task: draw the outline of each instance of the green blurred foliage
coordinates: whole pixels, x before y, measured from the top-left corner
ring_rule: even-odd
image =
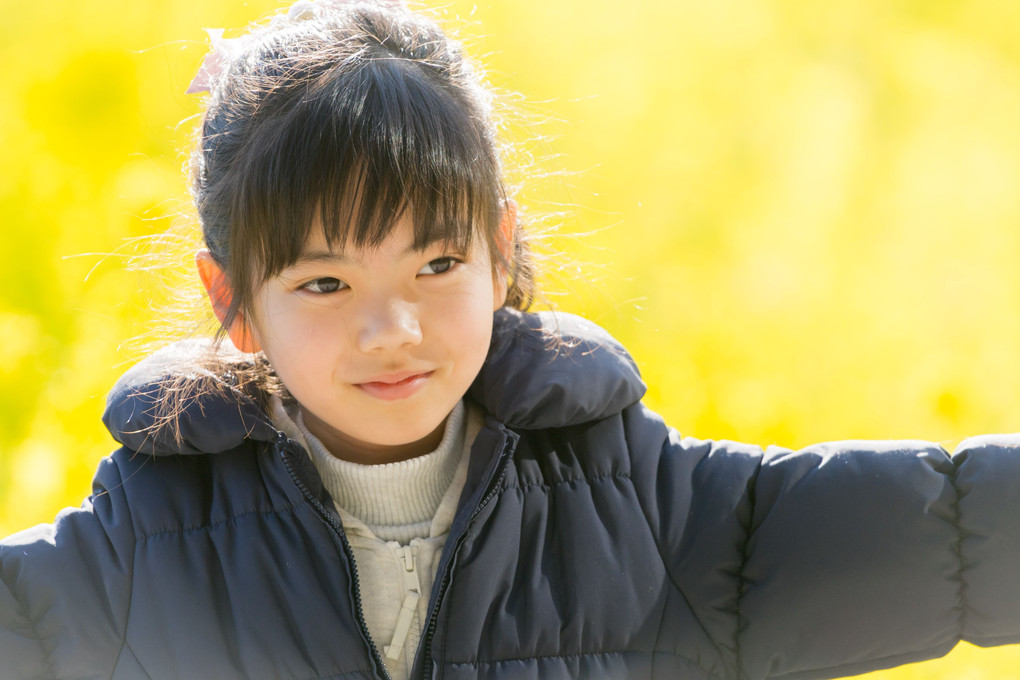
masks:
[[[508,132],[530,161],[519,196],[526,215],[543,227],[548,301],[608,326],[637,356],[650,387],[647,401],[685,434],[797,447],[831,438],[926,438],[951,446],[972,433],[1020,430],[1012,388],[1020,383],[1017,256],[1020,237],[1020,4],[1003,0],[698,0],[618,2],[521,0],[478,4],[457,0],[436,10],[488,69],[491,81],[521,113]],[[202,27],[239,27],[283,5],[272,1],[183,0],[23,3],[1,0],[0,57],[8,67],[0,107],[0,253],[0,535],[43,521],[87,494],[93,469],[113,445],[99,422],[105,391],[148,341],[161,342],[203,325],[205,309],[167,319],[179,287],[196,294],[190,271],[193,225],[183,170],[201,99],[182,94],[207,48]],[[1012,678],[1020,664],[1018,647],[983,652],[963,646],[945,659],[872,675],[875,679]],[[172,253],[177,266],[151,268],[146,255]]]

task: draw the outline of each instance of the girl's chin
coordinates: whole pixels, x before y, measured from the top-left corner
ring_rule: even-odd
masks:
[[[446,415],[435,427],[407,428],[392,423],[388,426],[366,428],[367,439],[363,439],[335,427],[304,409],[304,421],[310,432],[318,438],[330,453],[341,459],[360,464],[378,464],[402,461],[428,454],[438,448],[445,431]]]

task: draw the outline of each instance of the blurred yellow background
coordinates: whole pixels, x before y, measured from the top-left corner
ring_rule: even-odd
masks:
[[[1020,430],[1020,319],[1020,4],[1009,0],[697,0],[614,2],[601,0],[454,1],[437,10],[487,67],[496,87],[525,95],[518,103],[530,125],[513,128],[547,175],[532,174],[520,203],[557,230],[549,245],[571,255],[550,260],[549,298],[557,307],[582,313],[611,329],[635,354],[651,387],[647,401],[686,435],[798,447],[820,440],[852,438],[925,438],[950,447],[973,433]],[[141,356],[140,341],[176,338],[157,310],[174,300],[164,289],[191,266],[184,244],[178,272],[149,271],[138,255],[153,247],[144,237],[191,224],[183,167],[201,98],[183,94],[207,47],[203,27],[239,27],[283,5],[269,0],[172,0],[32,3],[0,0],[0,58],[6,66],[0,105],[0,357],[0,536],[44,520],[87,495],[95,464],[113,445],[99,421],[105,393],[120,373]],[[1020,646],[985,652],[963,646],[945,659],[866,676],[874,680],[999,679],[1018,677]]]

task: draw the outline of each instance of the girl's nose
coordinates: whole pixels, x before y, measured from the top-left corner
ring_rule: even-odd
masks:
[[[419,344],[423,338],[414,305],[401,301],[389,301],[375,305],[366,313],[365,320],[359,329],[358,342],[360,351],[365,352],[381,349],[397,349],[404,346]]]

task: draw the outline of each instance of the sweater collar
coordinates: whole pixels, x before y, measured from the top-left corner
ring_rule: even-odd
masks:
[[[605,330],[575,315],[547,312],[532,314],[503,308],[495,313],[490,353],[468,394],[489,413],[511,429],[537,429],[575,425],[613,415],[638,401],[646,391],[634,360]],[[175,413],[166,413],[165,404],[181,401],[170,398],[167,385],[211,378],[193,367],[208,349],[208,340],[190,340],[168,345],[127,371],[109,393],[103,421],[116,441],[133,450],[154,455],[216,453],[234,448],[247,439],[269,441],[280,435],[255,400],[240,393],[221,390],[200,391],[180,404]]]

